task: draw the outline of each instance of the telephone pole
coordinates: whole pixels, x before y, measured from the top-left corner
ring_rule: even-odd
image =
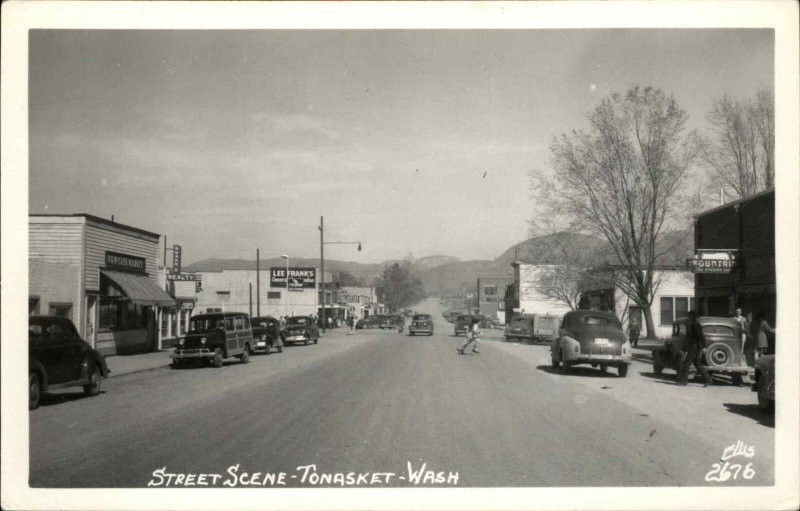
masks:
[[[322,307],[320,317],[322,324],[322,333],[325,333],[326,324],[327,320],[326,316],[326,296],[324,280],[324,217],[321,215],[319,228],[320,232],[320,286],[322,297]]]

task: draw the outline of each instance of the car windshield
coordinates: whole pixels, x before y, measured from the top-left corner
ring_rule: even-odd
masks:
[[[262,318],[256,317],[251,319],[251,325],[256,326],[267,327],[269,326],[269,322],[268,318]]]
[[[308,318],[304,317],[290,317],[287,321],[288,326],[289,325],[305,325],[309,324],[309,322]]]
[[[426,321],[430,320],[430,316],[428,315],[415,315],[413,318],[414,321]]]
[[[527,323],[527,319],[526,318],[518,317],[512,319],[512,324],[525,324]]]
[[[190,332],[210,332],[217,328],[224,328],[224,320],[219,317],[207,318],[200,317],[191,319],[190,324]]]

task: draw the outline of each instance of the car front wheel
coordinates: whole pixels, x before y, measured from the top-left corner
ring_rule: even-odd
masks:
[[[564,376],[569,374],[569,364],[564,356],[563,352],[562,351],[561,362],[561,372]]]
[[[41,395],[41,382],[38,373],[29,373],[29,410],[38,409]]]
[[[240,360],[242,364],[247,364],[249,361],[250,355],[250,351],[249,346],[245,345],[244,348],[242,355],[240,356]]]
[[[222,351],[219,347],[214,350],[213,357],[213,364],[215,368],[220,368],[222,367],[223,357]]]
[[[757,385],[757,393],[758,405],[759,409],[766,412],[774,410],[774,401],[766,398],[765,394],[767,385],[767,378],[763,376],[759,378]]]
[[[84,393],[88,396],[95,396],[99,394],[101,385],[102,378],[100,368],[95,365],[90,370],[91,372],[89,376],[89,384],[83,387]]]
[[[628,364],[623,364],[619,366],[618,367],[618,373],[619,377],[626,377],[628,370]]]

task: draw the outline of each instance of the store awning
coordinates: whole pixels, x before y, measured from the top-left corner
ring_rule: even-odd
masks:
[[[101,273],[118,285],[129,300],[140,305],[173,306],[176,304],[175,300],[171,297],[150,278],[146,276],[107,270],[101,270]]]

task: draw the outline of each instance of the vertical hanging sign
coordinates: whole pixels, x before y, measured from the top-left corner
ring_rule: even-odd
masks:
[[[173,254],[173,258],[172,271],[173,274],[181,274],[181,245],[174,245],[172,250]]]

